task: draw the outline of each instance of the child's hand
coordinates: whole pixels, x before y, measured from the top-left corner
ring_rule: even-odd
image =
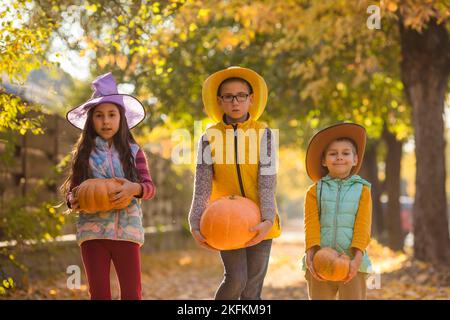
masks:
[[[68,200],[70,204],[71,209],[72,211],[76,211],[80,208],[79,207],[78,199],[74,197],[74,191],[73,191],[69,193]]]
[[[206,249],[216,251],[220,251],[216,249],[207,244],[206,240],[200,232],[199,230],[193,230],[192,228],[191,233],[198,245]]]
[[[361,251],[356,249],[355,255],[354,256],[350,263],[349,269],[349,273],[347,277],[344,281],[344,285],[348,283],[356,276],[360,266],[362,262],[362,253]]]
[[[247,247],[255,245],[262,241],[270,230],[273,224],[271,221],[267,220],[264,221],[256,225],[251,227],[249,230],[251,232],[257,232],[257,235],[250,240],[246,244]]]
[[[121,186],[116,189],[111,193],[110,194],[110,200],[113,205],[116,205],[120,203],[125,201],[130,200],[135,196],[139,195],[141,192],[141,188],[142,188],[140,184],[132,182],[124,178],[115,177],[114,179],[122,184]]]
[[[313,259],[315,254],[320,248],[319,246],[315,246],[310,248],[309,248],[306,253],[306,261],[307,267],[309,271],[314,278],[319,281],[326,281],[320,277],[315,271],[313,265]]]

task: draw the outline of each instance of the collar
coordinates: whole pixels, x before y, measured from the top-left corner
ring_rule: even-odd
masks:
[[[245,120],[242,122],[237,122],[233,124],[228,124],[226,121],[226,117],[225,112],[222,117],[222,122],[221,120],[222,125],[226,128],[234,128],[233,125],[237,125],[237,128],[243,128],[248,126],[248,125],[251,121],[250,117],[250,113],[247,113],[247,115],[246,120]]]
[[[97,149],[108,152],[108,151],[112,151],[115,150],[114,145],[114,143],[111,144],[111,147],[109,147],[108,141],[105,140],[99,136],[98,135],[95,139],[95,145]]]
[[[326,182],[331,182],[341,184],[347,184],[362,183],[362,184],[370,186],[370,183],[365,180],[358,175],[352,175],[344,179],[338,178],[334,178],[328,175],[327,175],[321,179],[321,181]]]

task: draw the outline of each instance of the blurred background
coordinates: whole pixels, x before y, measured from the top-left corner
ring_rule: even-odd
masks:
[[[277,200],[285,232],[275,243],[266,285],[266,298],[303,299],[307,295],[298,262],[303,253],[303,198],[311,182],[305,172],[304,159],[308,140],[320,129],[339,121],[353,121],[366,127],[369,137],[361,175],[372,183],[373,215],[371,248],[378,272],[386,275],[383,283],[369,298],[450,299],[450,242],[449,238],[450,182],[446,174],[450,169],[450,96],[448,87],[450,70],[450,4],[448,0],[323,1],[301,0],[229,1],[66,0],[1,0],[0,12],[0,298],[46,299],[51,298],[87,298],[86,280],[80,288],[68,289],[66,269],[71,264],[82,266],[74,236],[75,215],[62,214],[67,209],[59,187],[67,175],[71,149],[80,133],[65,120],[66,112],[91,97],[90,83],[97,76],[111,71],[119,85],[119,92],[137,96],[145,105],[147,117],[132,133],[147,154],[152,177],[157,187],[157,197],[143,204],[147,242],[143,249],[144,299],[211,298],[221,276],[219,257],[196,248],[189,235],[187,217],[192,197],[195,163],[194,150],[189,164],[176,164],[170,159],[177,142],[172,135],[177,128],[190,131],[193,151],[201,132],[194,132],[194,121],[200,121],[203,130],[211,124],[204,113],[201,97],[202,84],[209,74],[233,65],[252,68],[265,77],[269,90],[268,105],[261,119],[280,133]],[[197,290],[183,288],[175,281],[186,281],[186,287],[203,286]]]

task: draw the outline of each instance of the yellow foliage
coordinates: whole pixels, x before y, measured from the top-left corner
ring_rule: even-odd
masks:
[[[387,247],[380,244],[376,239],[372,239],[367,249],[368,252],[373,264],[373,268],[375,272],[379,273],[392,272],[401,268],[403,263],[408,259],[408,256],[402,253],[392,251],[392,250]]]
[[[97,5],[95,4],[87,4],[85,7],[88,12],[92,12],[93,13],[97,11]]]

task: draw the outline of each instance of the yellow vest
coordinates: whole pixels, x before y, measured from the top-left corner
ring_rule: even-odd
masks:
[[[253,201],[260,207],[258,191],[258,166],[260,155],[260,142],[266,126],[262,123],[250,119],[233,125],[226,124],[222,121],[211,127],[206,130],[206,135],[210,145],[213,164],[213,175],[212,192],[208,203],[210,203],[224,196],[235,195],[245,196]],[[281,232],[280,220],[277,207],[276,200],[275,205],[276,214],[272,228],[264,239],[272,239],[280,236]]]

